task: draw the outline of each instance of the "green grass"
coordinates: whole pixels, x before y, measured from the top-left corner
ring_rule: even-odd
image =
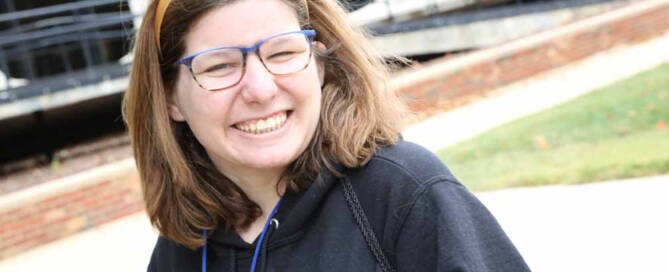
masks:
[[[664,128],[669,121],[669,62],[649,71],[644,72],[551,109],[512,122],[493,129],[455,146],[440,150],[436,153],[449,166],[456,176],[472,190],[487,190],[518,186],[553,184],[570,184],[669,173],[669,128]]]

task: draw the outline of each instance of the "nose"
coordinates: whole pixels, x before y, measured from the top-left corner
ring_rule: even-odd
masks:
[[[264,103],[272,100],[278,92],[278,88],[274,81],[275,76],[272,74],[265,68],[257,54],[248,54],[246,62],[245,73],[243,76],[241,84],[241,90],[243,99],[248,103]]]

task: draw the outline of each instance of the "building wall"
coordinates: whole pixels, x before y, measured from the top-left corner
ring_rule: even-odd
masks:
[[[7,257],[46,243],[101,225],[105,223],[143,210],[143,205],[138,174],[132,159],[125,160],[94,169],[62,179],[57,180],[0,198],[0,246],[0,260]]]
[[[669,28],[669,1],[644,1],[595,17],[521,39],[496,47],[471,53],[464,56],[439,60],[415,73],[411,73],[401,76],[395,83],[401,95],[408,103],[410,108],[422,118],[428,117],[432,114],[457,107],[484,96],[490,91],[513,82],[583,59],[616,46],[640,42],[665,33]],[[421,72],[429,75],[420,75]]]

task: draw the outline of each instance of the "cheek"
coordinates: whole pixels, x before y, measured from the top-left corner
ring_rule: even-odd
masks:
[[[321,88],[321,80],[320,80],[316,62],[312,60],[308,68],[303,71],[298,78],[285,82],[288,84],[287,89],[293,90],[293,94],[299,98],[306,100],[310,100],[315,99],[320,103]]]
[[[320,119],[322,93],[320,85],[320,80],[316,77],[309,86],[309,88],[305,88],[304,93],[302,93],[302,101],[307,109],[307,113],[309,117],[309,123],[310,130],[315,130],[316,126]]]
[[[188,72],[186,68],[180,67],[175,83],[175,88],[178,90],[187,90],[191,88],[191,79],[190,72]]]
[[[212,111],[219,107],[215,107],[213,103],[216,103],[213,93],[203,90],[191,80],[190,75],[180,75],[175,85],[178,99],[179,101],[179,105],[186,120],[191,126],[196,125],[196,123],[205,121],[214,114]]]

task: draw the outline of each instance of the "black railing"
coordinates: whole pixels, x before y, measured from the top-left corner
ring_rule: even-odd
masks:
[[[118,61],[130,51],[129,38],[134,34],[133,19],[137,18],[130,11],[126,0],[92,0],[64,3],[53,5],[33,8],[31,6],[57,1],[20,1],[25,10],[16,10],[19,2],[14,0],[0,0],[5,2],[0,7],[0,34],[0,79],[0,104],[8,103],[24,98],[40,94],[48,94],[88,84],[125,76],[129,66]]]
[[[128,70],[128,64],[120,64],[119,59],[130,51],[130,38],[134,33],[133,21],[137,15],[131,13],[126,0],[87,0],[75,2],[63,3],[70,0],[47,1],[43,0],[0,0],[0,74],[0,105],[42,94],[50,94],[93,83],[125,76]],[[422,12],[424,16],[418,16],[414,19],[397,21],[393,20],[375,23],[368,26],[377,36],[420,29],[449,26],[504,17],[509,17],[548,10],[623,0],[473,0],[463,7],[446,12],[441,11],[431,15],[428,9]],[[356,10],[372,2],[389,2],[394,0],[340,0],[351,10]],[[59,4],[40,7],[26,7],[26,3],[38,3],[62,2]],[[26,10],[16,10],[19,2]]]
[[[390,24],[386,23],[380,23],[369,26],[370,30],[376,35],[382,35],[394,33],[413,31],[421,29],[451,26],[452,25],[458,25],[487,20],[518,16],[560,9],[581,7],[609,2],[620,2],[625,0],[475,0],[472,5],[450,11],[444,14],[436,14],[436,16],[427,16],[402,22],[398,22]]]

